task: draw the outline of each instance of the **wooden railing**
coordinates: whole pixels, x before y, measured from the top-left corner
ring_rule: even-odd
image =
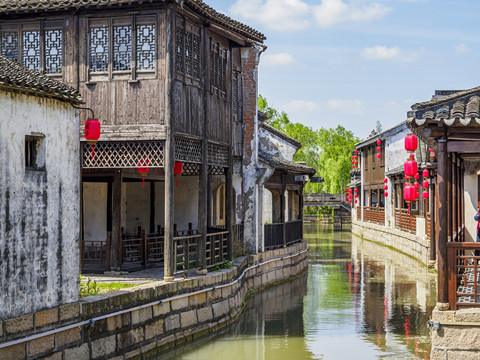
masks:
[[[407,215],[408,210],[406,209],[395,209],[395,227],[401,230],[415,234],[416,232],[416,215],[412,215],[411,212]]]
[[[266,250],[278,248],[283,246],[283,223],[274,223],[270,224],[264,224],[264,245]]]
[[[107,241],[91,241],[87,240],[82,242],[82,249],[81,253],[82,259],[82,268],[87,270],[92,269],[92,270],[97,268],[100,270],[105,267],[106,255],[106,249]]]
[[[293,220],[295,221],[290,221],[286,223],[286,239],[287,245],[289,245],[293,243],[301,241],[303,239],[303,235],[302,220]]]
[[[360,206],[358,206],[356,210],[356,219],[357,221],[361,221],[361,215],[362,207]]]
[[[228,247],[229,231],[220,231],[207,234],[206,247],[206,263],[207,267],[217,265],[223,263],[228,260]]]
[[[448,296],[450,309],[455,310],[459,308],[472,307],[480,307],[480,243],[470,242],[447,242],[447,249]]]
[[[431,214],[429,211],[426,215],[426,234],[428,239],[432,239],[432,235],[431,220]]]
[[[384,226],[385,224],[385,209],[382,207],[375,207],[365,206],[364,209],[363,220],[369,222],[377,224]]]
[[[188,272],[195,269],[199,267],[198,260],[198,240],[202,236],[199,234],[193,234],[191,235],[185,235],[174,237],[175,247],[175,252],[174,256],[175,262],[175,274],[182,274],[187,277]]]

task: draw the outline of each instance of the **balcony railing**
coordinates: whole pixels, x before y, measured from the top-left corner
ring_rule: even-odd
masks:
[[[377,224],[384,226],[385,224],[385,209],[382,207],[375,207],[365,206],[364,209],[363,220],[369,222]]]
[[[398,229],[415,234],[416,234],[416,215],[412,215],[410,210],[409,216],[408,214],[407,216],[408,210],[406,209],[395,209],[395,225]]]
[[[284,246],[283,233],[283,223],[275,223],[271,224],[264,224],[264,241],[265,249],[269,250],[282,247]],[[303,237],[303,224],[302,220],[293,220],[285,223],[286,231],[286,246],[299,241],[302,241]]]

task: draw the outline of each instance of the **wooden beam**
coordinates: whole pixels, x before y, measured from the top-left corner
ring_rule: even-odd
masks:
[[[448,152],[469,153],[480,153],[480,141],[448,141],[447,144],[447,150]]]
[[[442,310],[448,310],[448,284],[447,261],[447,256],[448,218],[448,206],[447,195],[448,191],[447,187],[448,183],[448,163],[447,140],[443,139],[439,139],[437,148],[438,154],[437,181],[438,187],[438,196],[436,196],[437,222],[438,226],[437,241],[438,276],[437,307]]]
[[[286,203],[285,198],[285,192],[286,186],[285,175],[286,174],[282,173],[282,187],[280,191],[280,200],[281,214],[282,224],[283,247],[286,247],[286,234],[286,220],[287,216],[285,206]]]

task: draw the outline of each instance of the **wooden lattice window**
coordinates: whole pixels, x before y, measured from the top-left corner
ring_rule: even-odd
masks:
[[[198,28],[188,23],[184,26],[181,20],[178,20],[177,23],[175,41],[176,39],[176,72],[195,79],[200,79],[200,40],[201,42],[200,33]]]
[[[190,138],[179,136],[175,136],[175,160],[194,163],[201,163],[202,155],[202,150],[201,141],[197,139]]]
[[[237,121],[238,120],[239,106],[239,80],[240,76],[238,71],[234,71],[233,73],[232,84],[232,111],[233,121]]]
[[[210,79],[211,91],[220,93],[218,94],[224,96],[226,95],[227,81],[227,72],[228,54],[228,50],[224,49],[221,45],[211,40],[210,47]]]
[[[228,167],[228,147],[212,143],[208,143],[208,164],[211,165],[216,165],[224,167]]]
[[[63,59],[63,26],[62,22],[42,22],[15,24],[2,25],[0,29],[0,49],[1,55],[18,62],[31,69],[45,74],[49,74],[53,75],[62,73]]]
[[[89,68],[90,80],[109,76],[111,74],[114,79],[135,79],[143,74],[154,74],[156,63],[156,22],[154,17],[138,17],[133,15],[128,17],[101,19],[91,19],[89,23],[89,39],[88,43],[89,51]]]

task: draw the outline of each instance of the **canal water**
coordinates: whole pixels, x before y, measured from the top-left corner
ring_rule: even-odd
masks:
[[[426,325],[435,304],[435,274],[416,261],[399,253],[371,242],[364,241],[348,232],[334,232],[330,226],[307,224],[304,232],[309,246],[309,263],[308,272],[293,280],[261,291],[249,298],[245,310],[236,322],[215,333],[157,355],[154,360],[201,360],[205,359],[256,360],[367,359],[429,359],[430,345],[429,331]]]

